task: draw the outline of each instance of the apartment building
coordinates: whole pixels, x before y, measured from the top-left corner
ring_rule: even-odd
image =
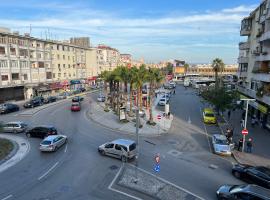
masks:
[[[68,42],[64,42],[38,39],[30,36],[29,34],[21,35],[17,32],[11,33],[9,29],[2,29],[0,31],[0,102],[11,100],[17,100],[28,99],[37,95],[44,95],[44,96],[68,90],[72,90],[85,86],[94,81],[93,76],[97,77],[96,48],[85,47],[86,43],[84,38],[84,42],[75,40],[78,44],[81,42],[84,46],[77,46]]]
[[[98,71],[99,75],[102,71],[108,70],[106,71],[111,71],[117,67],[120,63],[120,54],[118,50],[114,48],[112,48],[103,44],[99,44],[97,48],[97,55]]]
[[[131,67],[132,59],[132,55],[130,54],[120,54],[120,65],[125,66],[127,66],[129,69]]]
[[[270,0],[264,0],[255,10],[251,12],[249,16],[244,18],[241,23],[240,35],[245,37],[245,41],[239,43],[239,56],[238,61],[239,65],[238,72],[239,81],[238,86],[238,90],[241,94],[241,98],[253,98],[257,100],[254,102],[250,102],[251,107],[250,112],[252,115],[256,116],[258,120],[262,119],[265,127],[270,128],[270,82],[270,9]]]
[[[186,74],[197,74],[201,76],[213,77],[215,76],[215,72],[212,67],[211,64],[206,64],[208,65],[194,65],[187,68]],[[238,70],[238,66],[236,65],[225,65],[224,69],[219,74],[222,76],[231,75],[235,75],[236,77]]]

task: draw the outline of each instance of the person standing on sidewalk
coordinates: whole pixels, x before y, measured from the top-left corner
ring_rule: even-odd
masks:
[[[252,140],[250,137],[247,142],[247,153],[252,153]]]
[[[238,145],[238,149],[236,150],[241,151],[242,150],[243,144],[243,138],[241,138],[240,140],[239,138]]]
[[[244,127],[245,120],[243,119],[242,118],[240,122],[241,128],[245,128]]]
[[[254,116],[252,116],[251,123],[252,127],[254,127],[256,122],[256,120]]]

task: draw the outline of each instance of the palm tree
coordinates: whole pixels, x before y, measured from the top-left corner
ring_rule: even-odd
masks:
[[[111,87],[112,79],[112,73],[109,71],[104,71],[99,75],[104,81],[104,94],[106,98],[105,105],[105,109],[103,110],[108,110],[108,97],[107,99],[108,95],[108,82],[110,85],[110,92],[111,94],[112,85]]]
[[[113,101],[112,99],[113,105],[113,110],[116,111],[117,115],[119,112],[119,104],[120,90],[121,74],[121,69],[118,67],[116,68],[112,71],[113,79],[114,90],[113,95]],[[116,98],[116,103],[115,100],[115,96]]]
[[[132,106],[133,102],[133,97],[132,95],[134,83],[136,82],[138,70],[137,67],[133,66],[130,70],[129,73],[130,81],[129,79],[130,87],[130,93],[129,97],[130,107],[129,115],[132,116],[133,116],[134,113],[133,112],[132,108],[133,104]]]
[[[212,65],[213,69],[215,73],[215,88],[217,89],[219,87],[218,74],[218,73],[223,71],[224,69],[224,64],[222,60],[223,59],[217,58],[213,60]]]

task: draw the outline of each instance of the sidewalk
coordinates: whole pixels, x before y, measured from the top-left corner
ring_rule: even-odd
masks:
[[[251,127],[251,119],[252,118],[248,117],[247,124],[247,128],[249,132],[249,133],[246,137],[246,141],[248,138],[252,138],[253,142],[253,149],[252,154],[249,154],[236,151],[233,154],[235,158],[239,163],[243,163],[247,164],[249,163],[252,165],[259,165],[257,164],[265,165],[265,161],[266,162],[270,163],[270,132],[267,130],[262,128],[258,125],[255,125],[255,128]],[[230,127],[234,129],[233,142],[235,142],[237,146],[240,138],[242,138],[242,134],[241,133],[242,129],[240,125],[240,121],[242,116],[243,110],[234,110],[236,111],[231,111],[231,117],[229,121],[228,118],[227,113],[228,112],[224,113],[225,123],[218,124],[225,135],[226,131],[226,127]]]
[[[136,123],[135,116],[133,117],[126,116],[129,122],[125,123],[121,123],[119,120],[117,115],[112,111],[106,112],[104,111],[105,105],[104,103],[98,103],[94,100],[92,100],[91,103],[90,108],[87,112],[87,117],[97,123],[107,128],[127,133],[131,134],[135,134],[136,130]],[[149,118],[149,113],[148,111],[144,112],[147,114],[143,117],[144,118],[140,117],[140,121],[143,126],[143,127],[139,129],[139,134],[141,135],[150,136],[154,136],[159,135],[163,133],[167,133],[171,126],[172,120],[173,120],[173,116],[171,115],[170,119],[165,118],[161,117],[163,118],[161,120],[157,120],[157,114],[162,114],[153,107],[153,116],[154,120],[157,124],[154,126],[147,124],[147,122]]]

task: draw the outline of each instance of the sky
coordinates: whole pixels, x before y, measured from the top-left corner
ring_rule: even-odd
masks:
[[[1,1],[0,26],[9,28],[13,31],[18,31],[21,33],[29,32],[31,23],[31,35],[40,38],[46,38],[61,40],[67,40],[71,37],[76,37],[85,36],[90,37],[91,45],[105,44],[118,49],[122,53],[131,53],[134,59],[144,58],[145,62],[157,62],[170,59],[181,59],[191,63],[209,63],[216,57],[222,58],[225,63],[229,64],[233,64],[237,62],[238,52],[238,43],[245,40],[245,37],[240,37],[240,29],[241,19],[247,15],[260,4],[261,0],[124,0],[64,0],[23,0]]]

